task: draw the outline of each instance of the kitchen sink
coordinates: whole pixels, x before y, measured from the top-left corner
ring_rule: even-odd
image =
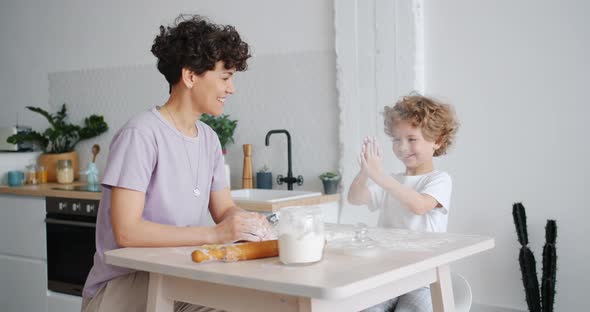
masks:
[[[278,203],[288,201],[301,199],[313,197],[318,197],[323,194],[319,192],[303,191],[272,190],[266,189],[241,189],[237,190],[232,190],[231,193],[232,199],[237,202],[262,203]]]

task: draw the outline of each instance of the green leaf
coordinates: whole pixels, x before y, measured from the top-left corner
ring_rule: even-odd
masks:
[[[338,173],[334,172],[324,172],[318,177],[322,180],[335,180],[340,179],[340,175]]]
[[[55,126],[53,116],[43,109],[42,108],[27,106],[26,108],[30,110],[31,111],[38,113],[45,117],[50,124],[51,126]]]
[[[223,114],[217,117],[205,114],[201,114],[200,120],[208,125],[217,133],[219,140],[221,144],[222,150],[226,149],[227,144],[234,143],[233,135],[235,130],[237,126],[237,120],[231,120],[227,114]]]
[[[46,137],[39,133],[35,131],[31,131],[24,133],[18,133],[8,137],[7,142],[11,144],[21,144],[25,142],[30,142],[35,143],[39,145],[43,151],[46,151],[47,146],[49,141]]]
[[[45,153],[63,153],[73,151],[77,143],[83,140],[97,136],[107,131],[108,127],[102,116],[92,115],[84,120],[84,128],[67,122],[67,108],[65,102],[56,114],[52,115],[43,109],[38,107],[27,107],[27,109],[40,114],[47,119],[51,127],[46,129],[43,133],[34,132],[18,134],[10,137],[16,142],[20,143],[28,141],[33,142],[37,142],[42,148]]]

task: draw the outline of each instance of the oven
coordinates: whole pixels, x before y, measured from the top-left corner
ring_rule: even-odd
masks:
[[[82,199],[46,197],[46,213],[47,255],[48,289],[52,291],[80,296],[88,274],[93,264],[93,258],[95,251],[95,234],[96,218],[99,201]]]

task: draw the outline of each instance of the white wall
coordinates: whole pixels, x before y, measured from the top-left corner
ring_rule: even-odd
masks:
[[[320,190],[320,182],[317,175],[322,171],[335,169],[337,159],[337,112],[334,69],[333,5],[331,1],[216,0],[198,1],[75,1],[61,0],[55,1],[11,0],[0,2],[0,108],[0,125],[13,125],[19,113],[21,123],[31,125],[38,130],[46,129],[47,123],[40,116],[26,110],[24,106],[40,106],[53,111],[66,99],[79,99],[80,90],[50,94],[50,88],[48,74],[57,79],[62,75],[89,77],[95,71],[102,77],[108,74],[108,70],[130,73],[130,68],[144,69],[143,65],[152,65],[156,74],[155,58],[149,50],[160,24],[169,25],[179,13],[196,13],[209,17],[213,22],[233,24],[253,49],[252,76],[264,78],[252,82],[248,77],[249,72],[238,74],[237,94],[227,101],[227,111],[240,121],[237,131],[236,144],[230,146],[228,158],[231,166],[234,186],[239,186],[242,165],[241,143],[262,143],[265,132],[273,127],[287,127],[294,139],[294,174],[305,174],[306,181],[303,188]],[[289,77],[288,73],[260,73],[256,66],[274,61],[275,71],[281,71],[279,57],[295,65],[307,56],[324,61],[306,74],[311,78]],[[271,120],[277,116],[257,108],[272,106],[272,112],[283,111],[299,106],[299,121],[321,117],[323,121],[308,129],[302,122],[290,120],[278,124],[274,122],[264,123],[255,133],[242,126],[257,121]],[[270,149],[277,159],[268,160],[275,174],[286,173],[286,144],[273,137]],[[105,120],[125,120],[154,103],[130,103],[134,106],[104,113]],[[95,102],[76,108],[77,102],[69,102],[72,116],[83,117],[100,110],[100,98]],[[246,109],[231,106],[249,104],[240,102],[240,92],[248,91],[256,101],[255,108],[244,114]],[[143,79],[152,87],[152,77],[130,76],[138,86]],[[320,78],[324,79],[313,92],[307,92],[309,84]],[[288,90],[300,97],[288,96],[277,98],[279,90]],[[306,137],[318,137],[317,132],[326,133],[323,140],[308,142]],[[327,152],[316,155],[304,152],[305,148],[317,151],[327,148]],[[120,124],[110,123],[112,129],[106,135],[110,137]],[[154,100],[164,98],[167,90],[162,76],[162,96]],[[254,157],[254,169],[261,167],[262,160]],[[320,116],[314,116],[314,107],[320,107]],[[90,89],[88,94],[105,95]],[[241,85],[248,85],[252,90],[240,89]],[[321,94],[313,93],[324,85],[329,86],[320,90]],[[98,81],[100,86],[108,86],[108,82]],[[87,146],[82,144],[80,148],[86,153]],[[321,71],[321,75],[314,75],[313,70]],[[306,100],[302,107],[298,100]],[[80,81],[81,86],[90,80]]]
[[[454,268],[467,276],[474,289],[474,301],[488,304],[525,309],[524,294],[517,260],[518,248],[511,212],[511,204],[521,200],[527,209],[529,236],[537,262],[541,262],[541,254],[546,218],[556,219],[558,226],[557,252],[558,256],[556,311],[579,311],[587,305],[586,286],[590,278],[590,268],[586,263],[590,255],[590,239],[584,234],[590,214],[586,195],[588,184],[590,147],[587,142],[586,120],[590,112],[588,104],[588,89],[590,66],[590,1],[510,1],[428,0],[425,7],[426,43],[426,92],[454,103],[462,124],[456,146],[446,158],[441,159],[440,165],[451,172],[454,179],[453,208],[449,231],[476,233],[495,236],[497,246],[493,251],[458,264]]]
[[[360,169],[358,162],[362,139],[367,136],[375,136],[379,142],[384,142],[384,169],[388,172],[399,172],[404,165],[396,159],[389,145],[390,140],[383,131],[383,107],[390,104],[397,98],[416,90],[421,91],[424,83],[423,74],[423,0],[400,1],[380,0],[335,0],[335,41],[337,72],[338,105],[340,110],[339,130],[340,148],[339,170],[342,176],[341,185],[342,193],[346,194],[350,185]],[[370,212],[366,207],[349,205],[347,201],[341,201],[339,223],[363,223],[375,226],[380,212]]]
[[[473,311],[524,311],[526,307],[518,260],[518,246],[510,209],[514,202],[522,201],[528,209],[529,236],[540,270],[541,254],[546,218],[556,219],[558,224],[558,261],[556,311],[576,311],[585,306],[584,287],[589,280],[589,269],[583,263],[589,254],[589,239],[582,233],[588,214],[584,194],[589,167],[586,161],[590,150],[585,143],[583,121],[590,110],[585,103],[585,88],[588,84],[590,37],[590,23],[584,18],[590,6],[586,1],[569,1],[557,3],[550,1],[448,1],[424,0],[425,56],[424,72],[426,93],[455,104],[462,125],[456,144],[448,156],[437,159],[436,166],[450,172],[455,183],[449,231],[494,236],[497,245],[494,250],[453,265],[453,270],[465,275],[472,285],[475,305]],[[386,13],[376,7],[384,3],[379,0],[350,2],[343,0],[336,3],[351,7],[359,13],[354,25],[336,22],[337,67],[340,72],[347,66],[389,68],[384,62],[371,63],[385,44],[377,36],[385,27],[375,27],[371,19],[377,20]],[[340,91],[339,107],[350,108],[358,115],[355,122],[339,125],[349,133],[372,114],[373,103],[381,107],[391,104],[395,99],[369,99],[360,104],[343,105],[342,97],[355,98],[354,92],[347,88]],[[341,222],[374,221],[374,216],[361,208],[344,206]],[[341,157],[345,158],[347,149],[358,149],[358,139],[340,135],[344,146]],[[353,85],[357,92],[378,92],[379,86],[373,85],[374,90],[364,91],[371,76]],[[390,44],[398,45],[399,38],[408,32],[396,26],[396,32],[388,39]],[[353,51],[350,62],[341,64],[341,46]],[[339,45],[341,34],[349,34],[351,46]],[[357,170],[352,161],[344,161],[342,171]],[[398,62],[399,53],[389,53],[397,67],[404,62]],[[386,80],[393,90],[399,80],[392,77]],[[376,129],[366,126],[359,128],[371,136]],[[400,169],[397,161],[385,160],[395,169]],[[355,78],[345,77],[338,79],[339,85]],[[414,2],[419,1],[401,0],[395,4]],[[381,138],[386,147],[389,142]]]

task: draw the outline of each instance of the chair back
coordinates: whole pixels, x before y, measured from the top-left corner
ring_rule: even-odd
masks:
[[[469,312],[472,302],[472,293],[471,288],[467,280],[462,276],[456,273],[451,273],[451,279],[454,297],[455,305],[455,312]]]

